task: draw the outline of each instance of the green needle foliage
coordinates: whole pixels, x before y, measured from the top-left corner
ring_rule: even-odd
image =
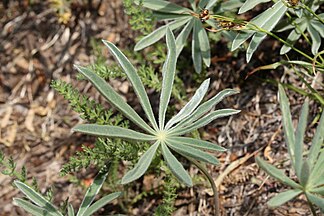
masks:
[[[147,0],[140,1],[136,0],[136,4],[141,4],[145,7],[153,10],[156,17],[159,20],[169,21],[170,23],[162,26],[152,32],[141,39],[135,46],[135,51],[143,49],[155,43],[165,36],[168,27],[173,31],[180,28],[181,30],[176,39],[176,47],[177,55],[179,55],[184,47],[191,32],[192,32],[192,55],[195,71],[200,73],[202,69],[202,61],[208,68],[211,62],[210,53],[210,45],[208,36],[203,23],[206,23],[211,26],[215,26],[214,20],[200,17],[201,12],[205,9],[209,10],[216,6],[224,10],[228,10],[239,7],[243,4],[237,0],[231,0],[224,3],[219,3],[215,0],[209,1],[205,0],[201,0],[196,5],[196,1],[190,0],[191,9],[180,6],[164,0],[153,0],[155,1]]]
[[[14,181],[15,186],[23,193],[29,201],[25,199],[18,198],[14,198],[14,204],[22,208],[29,213],[35,216],[42,216],[46,215],[53,216],[61,216],[65,215],[70,216],[90,216],[108,203],[117,198],[123,193],[119,192],[116,192],[105,196],[93,203],[95,197],[98,193],[106,179],[109,171],[105,171],[99,173],[96,177],[91,185],[88,189],[78,210],[77,214],[75,214],[72,204],[67,201],[65,207],[62,211],[60,210],[47,199],[30,187],[24,183],[18,180]]]
[[[144,87],[134,67],[119,49],[114,45],[107,41],[103,41],[123,69],[132,85],[142,107],[145,113],[149,123],[139,116],[140,115],[119,96],[108,83],[86,67],[76,66],[77,70],[86,77],[107,100],[112,105],[131,121],[145,132],[141,132],[117,126],[92,124],[86,124],[78,125],[72,129],[75,131],[98,136],[102,136],[112,138],[119,138],[129,140],[150,142],[151,146],[140,158],[134,168],[127,172],[121,180],[121,184],[127,184],[139,178],[145,173],[159,149],[172,173],[182,182],[189,186],[192,186],[192,181],[189,175],[173,153],[173,151],[187,158],[213,164],[218,164],[219,162],[214,156],[201,150],[201,149],[218,151],[225,151],[225,149],[213,143],[197,139],[182,136],[208,124],[215,119],[235,114],[240,111],[232,109],[224,109],[212,111],[213,107],[225,97],[239,92],[229,89],[224,90],[204,103],[200,104],[208,89],[209,79],[205,80],[189,102],[183,107],[179,113],[166,122],[166,113],[170,98],[175,74],[177,58],[176,44],[173,33],[167,28],[166,39],[168,51],[167,57],[162,69],[162,77],[163,75],[158,117],[158,121],[156,121],[153,111]]]
[[[303,156],[304,150],[303,139],[306,130],[309,104],[307,99],[303,105],[296,132],[294,131],[289,105],[288,99],[284,91],[283,87],[279,84],[279,97],[280,105],[283,116],[283,127],[289,155],[292,167],[294,170],[298,179],[297,183],[285,175],[284,172],[269,164],[260,158],[256,158],[258,165],[271,176],[277,179],[288,186],[292,187],[293,189],[288,190],[279,194],[271,199],[268,203],[270,206],[275,207],[283,204],[301,194],[305,194],[313,214],[316,215],[313,205],[318,206],[323,213],[324,211],[324,171],[323,167],[324,159],[324,152],[322,148],[324,137],[324,115],[323,113],[314,136],[312,140],[312,144],[306,157]]]

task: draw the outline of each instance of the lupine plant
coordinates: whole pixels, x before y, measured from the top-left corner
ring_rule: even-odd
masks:
[[[209,79],[205,80],[191,99],[182,109],[178,114],[174,116],[166,123],[166,113],[170,97],[176,69],[176,46],[174,37],[171,31],[167,27],[167,34],[166,38],[168,50],[167,58],[162,70],[163,77],[159,108],[158,123],[155,119],[149,100],[142,83],[135,69],[129,61],[118,48],[108,41],[103,41],[123,69],[132,85],[151,126],[149,125],[115,92],[109,84],[90,70],[84,67],[76,66],[77,70],[86,77],[107,100],[130,120],[145,132],[145,133],[116,126],[89,124],[78,125],[72,129],[75,131],[100,136],[152,142],[153,144],[141,157],[135,167],[126,174],[122,179],[121,183],[125,184],[135,180],[142,176],[148,168],[159,147],[169,167],[175,176],[182,182],[189,186],[192,186],[192,181],[188,174],[172,153],[171,150],[176,152],[186,157],[213,164],[219,164],[218,160],[213,156],[200,150],[204,149],[220,151],[224,151],[224,148],[212,143],[205,141],[181,136],[206,125],[215,119],[235,114],[240,111],[232,109],[224,109],[211,111],[216,104],[226,96],[237,93],[237,91],[229,89],[224,90],[211,99],[201,104],[200,104],[208,89]]]
[[[143,141],[152,143],[148,150],[140,157],[136,165],[122,177],[121,184],[127,184],[141,177],[149,167],[154,157],[158,152],[162,153],[163,157],[171,171],[176,177],[181,182],[188,186],[193,186],[191,178],[174,154],[175,152],[183,156],[198,166],[199,169],[203,169],[199,161],[217,165],[219,162],[214,156],[201,150],[202,149],[216,151],[224,151],[226,149],[211,142],[182,136],[206,125],[215,119],[235,114],[240,111],[232,109],[224,109],[213,111],[213,107],[225,97],[239,92],[231,89],[224,90],[205,102],[201,103],[208,89],[209,79],[205,80],[187,104],[179,112],[166,122],[166,114],[171,94],[176,68],[177,57],[175,40],[173,34],[167,27],[166,40],[168,51],[167,57],[162,69],[162,86],[159,106],[158,121],[156,121],[149,100],[142,83],[133,66],[121,51],[113,44],[104,40],[103,41],[115,58],[126,74],[128,79],[131,83],[148,120],[149,124],[132,108],[123,99],[120,95],[115,92],[111,86],[93,72],[86,67],[76,66],[77,70],[86,77],[107,100],[113,106],[121,112],[126,117],[144,132],[137,131],[116,126],[91,124],[81,124],[73,128],[74,131],[99,136],[114,138],[120,138],[128,140]],[[205,170],[201,171],[206,174]]]
[[[316,211],[314,205],[318,206],[323,213],[324,211],[324,171],[323,167],[324,159],[324,152],[322,147],[324,139],[324,113],[322,115],[315,133],[314,137],[313,137],[311,146],[308,152],[304,152],[304,137],[306,129],[309,105],[308,99],[304,102],[302,109],[297,128],[294,132],[291,115],[289,108],[289,102],[282,86],[279,84],[279,98],[281,110],[282,112],[283,126],[288,152],[292,168],[295,171],[298,181],[293,180],[284,174],[285,173],[258,157],[256,159],[257,163],[264,171],[284,184],[292,188],[292,189],[280,193],[268,201],[268,206],[275,207],[281,205],[302,194],[305,195],[313,215],[316,215]]]
[[[198,4],[194,1],[190,1],[191,9],[187,8],[162,0],[157,0],[153,1],[148,0],[134,1],[141,4],[145,7],[153,10],[155,17],[159,20],[169,21],[170,23],[160,27],[151,33],[142,38],[135,46],[135,52],[149,46],[156,42],[165,36],[167,26],[172,30],[181,29],[181,30],[176,39],[177,55],[179,55],[184,47],[191,32],[192,32],[192,41],[191,43],[193,64],[196,72],[200,73],[202,69],[202,61],[209,68],[211,60],[210,55],[210,45],[208,35],[203,23],[206,23],[211,26],[215,26],[214,20],[208,20],[210,10],[217,5],[220,10],[219,12],[227,11],[242,6],[241,2],[237,0],[232,0],[222,3],[218,2],[215,0],[210,1],[206,0],[200,0]],[[208,14],[202,14],[203,9],[204,10],[208,11]]]
[[[47,199],[39,193],[26,184],[18,180],[14,181],[14,185],[24,194],[26,199],[18,198],[14,198],[14,204],[22,208],[35,216],[42,216],[46,215],[53,216],[61,216],[65,215],[70,216],[90,216],[92,215],[106,205],[106,204],[119,197],[123,193],[119,192],[112,193],[103,197],[97,201],[93,203],[96,196],[100,190],[107,177],[108,173],[107,171],[101,171],[96,177],[91,185],[87,190],[82,202],[76,215],[72,204],[67,201],[64,206],[61,210],[53,204]],[[29,201],[25,200],[29,198]]]

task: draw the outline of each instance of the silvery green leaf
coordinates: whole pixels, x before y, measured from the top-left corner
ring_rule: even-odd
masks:
[[[277,195],[269,200],[267,203],[270,207],[276,207],[281,205],[289,201],[295,197],[301,194],[303,191],[299,189],[294,189],[292,190],[288,190],[284,192],[282,192]]]
[[[188,38],[191,31],[192,31],[194,20],[196,18],[192,18],[186,25],[179,34],[176,39],[176,43],[177,55],[178,57],[179,55],[183,49],[184,46],[187,41]]]
[[[209,86],[210,80],[211,79],[206,79],[197,90],[194,95],[188,103],[180,110],[178,114],[172,117],[167,124],[166,123],[165,129],[168,129],[172,127],[172,126],[180,121],[192,113],[194,110],[200,103],[206,94]]]
[[[13,198],[14,202],[14,205],[16,205],[23,209],[34,216],[51,216],[51,214],[43,208],[37,206],[23,199],[17,198]]]
[[[250,10],[256,6],[256,5],[267,2],[272,1],[270,0],[246,0],[242,6],[240,8],[238,14],[241,14],[246,12]]]
[[[201,55],[204,63],[207,67],[209,67],[211,62],[210,53],[210,48],[209,39],[207,35],[206,31],[203,26],[201,22],[196,22],[197,24],[198,34],[199,46],[201,51]]]
[[[163,37],[164,37],[166,33],[166,29],[169,28],[172,30],[176,29],[186,24],[191,18],[192,17],[186,17],[182,18],[179,18],[167,25],[165,25],[155,30],[141,39],[135,46],[134,50],[137,51],[145,48],[153,44],[158,41]]]
[[[82,124],[74,127],[72,130],[76,132],[79,132],[92,135],[108,137],[113,138],[120,138],[132,140],[146,141],[150,141],[155,140],[155,137],[150,135],[145,134],[129,129],[117,126],[104,125],[88,124]]]
[[[186,137],[171,137],[169,138],[180,143],[184,145],[186,145],[190,146],[207,150],[216,151],[222,151],[220,152],[226,151],[226,149],[216,144],[206,141],[203,140]]]
[[[295,155],[294,149],[295,139],[294,129],[293,127],[291,115],[289,106],[289,102],[282,85],[279,85],[279,94],[278,92],[279,98],[280,107],[282,114],[282,122],[285,136],[285,140],[287,144],[288,153],[289,153],[291,161],[292,161],[292,165],[295,166],[295,159],[294,155]]]
[[[303,159],[304,138],[304,135],[306,130],[309,107],[308,99],[306,99],[303,105],[298,124],[295,134],[295,142],[293,148],[294,146],[294,151],[295,171],[298,177],[301,179],[301,174]]]
[[[139,1],[141,0],[135,0],[134,2],[137,4],[141,3],[144,7],[154,10],[162,12],[171,13],[176,13],[180,14],[185,12],[192,11],[188,9],[172,3],[167,1],[161,0],[153,0],[155,1],[149,0],[145,0]]]
[[[209,10],[210,9],[216,4],[218,0],[209,0],[209,1],[205,8]]]
[[[195,148],[191,147],[187,145],[184,145],[172,139],[168,139],[166,142],[168,146],[178,153],[186,157],[194,158],[194,159],[208,163],[216,165],[220,163],[219,162],[214,156],[210,154]]]
[[[166,40],[168,49],[168,53],[164,64],[162,70],[162,74],[163,78],[162,83],[162,88],[160,97],[159,112],[159,127],[161,130],[164,129],[165,117],[166,112],[170,98],[175,74],[177,58],[176,52],[176,48],[175,39],[173,34],[169,28],[167,28]]]
[[[195,19],[193,29],[192,47],[192,57],[195,70],[198,73],[200,73],[202,68],[202,55],[199,42],[199,34],[198,36],[199,30],[199,22],[201,22],[197,19]]]
[[[259,157],[256,157],[256,161],[259,166],[269,175],[275,178],[281,182],[292,187],[296,189],[301,189],[302,187],[298,184],[285,175],[283,171],[278,169],[272,165],[263,160]]]
[[[186,17],[191,17],[193,16],[189,13],[177,14],[169,13],[165,12],[153,11],[153,16],[158,20],[165,20],[163,21],[173,20]]]
[[[84,197],[78,211],[77,216],[83,216],[87,215],[85,213],[90,206],[93,201],[100,190],[107,177],[108,173],[109,172],[102,172],[98,174],[97,175],[89,188],[88,188]]]
[[[241,7],[243,4],[241,0],[228,0],[230,1],[225,1],[221,3],[220,11],[223,12],[232,11],[236,9]]]
[[[206,7],[207,3],[209,3],[210,0],[200,0],[198,4],[198,7],[202,9]]]
[[[320,34],[323,39],[324,37],[324,24],[316,20],[311,20],[310,23],[315,30],[316,28],[316,31]]]
[[[297,28],[296,28],[290,32],[290,34],[288,36],[286,41],[290,44],[292,45],[301,37],[302,33],[306,30],[307,24],[306,22],[302,22],[299,26],[298,30]],[[291,47],[284,44],[281,49],[280,51],[280,55],[282,55],[288,53],[291,49]]]
[[[74,209],[71,203],[69,203],[68,206],[68,216],[75,216],[75,215]]]
[[[187,186],[192,187],[193,185],[191,177],[189,175],[182,165],[177,159],[171,152],[168,148],[163,142],[161,145],[162,154],[168,166],[173,174],[177,178],[182,182],[186,184]]]
[[[321,212],[324,213],[324,198],[314,195],[308,192],[306,192],[306,195],[308,199],[309,200],[314,204],[319,207]]]
[[[309,191],[312,193],[316,193],[321,195],[324,196],[324,187],[322,184],[322,186],[310,189]]]
[[[311,48],[313,55],[316,55],[318,52],[319,47],[320,49],[321,43],[321,39],[320,35],[317,31],[312,25],[308,25],[307,27],[307,31],[308,31],[312,40],[312,44]]]
[[[188,126],[186,127],[180,128],[174,129],[176,130],[171,130],[171,133],[177,135],[182,135],[197,129],[202,127],[208,124],[214,120],[219,118],[228,116],[236,114],[240,112],[240,110],[228,109],[220,109],[222,110],[217,110],[210,113],[194,122]]]
[[[154,130],[135,112],[133,108],[126,103],[120,95],[116,93],[112,87],[102,78],[87,68],[79,66],[74,65],[76,69],[88,79],[101,94],[102,95],[107,99],[109,103],[115,107],[121,112],[129,119],[137,125],[146,131],[150,133],[154,134]]]
[[[153,145],[142,155],[137,163],[134,167],[134,168],[127,172],[124,176],[121,181],[121,184],[126,184],[138,179],[139,178],[145,173],[151,163],[160,144],[160,142],[158,141]]]
[[[246,52],[246,59],[248,63],[251,59],[253,54],[256,50],[260,44],[265,38],[268,35],[264,33],[256,32],[258,33],[255,33],[251,40],[251,42],[249,44],[248,48]]]
[[[296,8],[295,10],[294,8],[294,11],[298,18],[302,18],[304,13],[303,12],[304,9],[300,8]]]
[[[135,92],[147,117],[150,122],[155,130],[159,129],[158,128],[154,115],[152,108],[143,84],[134,67],[129,61],[126,57],[115,45],[110,42],[103,40],[103,43],[106,45],[117,61],[123,69],[132,85]]]
[[[250,21],[251,22],[253,28],[253,24],[265,30],[270,31],[273,29],[280,20],[287,10],[287,8],[283,2],[281,1],[276,2],[273,6],[257,16]],[[237,49],[237,48],[254,34],[254,31],[249,31],[245,32],[239,32],[237,36],[233,42],[232,47],[232,51]]]
[[[194,112],[183,120],[177,125],[176,124],[175,128],[178,128],[190,125],[191,123],[195,121],[199,118],[207,113],[215,106],[226,97],[231,95],[239,93],[239,91],[232,89],[225,89],[223,90],[213,97],[199,106],[198,107]]]
[[[316,129],[315,135],[314,136],[312,140],[312,144],[308,154],[308,160],[311,168],[312,170],[314,166],[319,154],[320,154],[320,150],[324,140],[324,113],[322,113],[320,120]]]
[[[106,204],[119,197],[122,193],[120,192],[114,192],[116,193],[112,193],[103,197],[97,201],[88,208],[86,210],[83,215],[84,216],[91,216],[101,208],[105,206]]]
[[[307,161],[302,161],[302,163],[301,170],[299,175],[300,183],[303,187],[306,187],[307,186],[310,174],[310,169],[308,161],[306,160]],[[298,164],[297,162],[296,164]]]
[[[324,151],[322,151],[319,156],[319,157],[316,162],[311,172],[309,179],[309,185],[311,185],[315,187],[319,185],[323,182],[324,182],[324,171],[323,167],[324,161]]]
[[[15,180],[14,183],[17,188],[23,193],[27,196],[28,200],[29,199],[38,206],[44,208],[49,214],[47,215],[56,216],[63,216],[56,208],[56,207],[47,200],[40,194],[30,187],[22,182]]]

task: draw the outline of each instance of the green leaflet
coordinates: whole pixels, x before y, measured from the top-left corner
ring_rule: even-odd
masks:
[[[209,86],[210,80],[211,79],[206,79],[197,90],[194,95],[191,99],[177,114],[178,115],[173,116],[166,125],[165,129],[169,129],[170,128],[175,124],[179,122],[186,117],[191,114],[194,110],[200,103],[203,99],[207,92]]]
[[[73,131],[78,132],[94,135],[115,138],[121,138],[133,140],[146,141],[151,141],[157,139],[153,136],[145,134],[135,131],[117,126],[104,125],[88,124],[80,124],[82,125],[78,125],[73,128]]]
[[[200,48],[199,39],[199,34],[198,36],[199,28],[199,24],[200,20],[196,19],[194,21],[193,31],[192,48],[192,57],[195,70],[198,73],[200,73],[202,68],[202,56]]]
[[[99,200],[97,201],[88,208],[87,209],[84,213],[83,216],[90,216],[92,215],[101,208],[105,206],[106,204],[119,197],[122,193],[120,192],[116,192],[105,196]]]
[[[298,189],[294,189],[292,190],[288,190],[284,192],[282,192],[277,195],[268,201],[267,204],[271,207],[276,207],[281,205],[289,201],[295,197],[302,193],[302,190]]]
[[[153,127],[156,131],[158,128],[157,124],[155,120],[151,105],[147,95],[143,84],[134,67],[129,61],[123,53],[113,44],[107,41],[103,40],[103,42],[109,49],[115,58],[121,66],[125,72],[132,85],[137,96],[138,97],[143,109],[145,112],[150,122],[153,126]]]
[[[256,161],[259,166],[269,175],[275,178],[283,183],[292,187],[296,189],[301,189],[301,186],[286,176],[283,171],[278,169],[272,165],[268,164],[267,162],[263,160],[259,157],[256,157]]]
[[[98,174],[91,185],[87,190],[85,195],[83,199],[77,214],[77,216],[83,216],[87,215],[85,213],[90,206],[93,201],[101,188],[107,177],[108,173],[109,172],[104,172]]]
[[[180,143],[184,145],[188,145],[195,148],[199,148],[207,150],[218,151],[226,151],[226,149],[216,144],[206,141],[192,138],[186,137],[171,137],[169,138]]]
[[[183,18],[179,18],[167,25],[165,25],[155,30],[151,33],[141,39],[135,46],[134,50],[137,51],[145,48],[153,44],[158,41],[163,37],[165,36],[167,28],[169,28],[172,30],[176,29],[184,25],[191,19],[193,18],[189,17],[185,17]]]
[[[185,44],[186,43],[190,33],[192,31],[194,20],[194,18],[192,18],[186,25],[183,29],[179,34],[176,39],[176,44],[177,56],[179,56],[181,52],[182,51]]]
[[[257,5],[263,3],[271,1],[269,0],[246,0],[242,6],[240,8],[238,14],[241,14],[246,12],[250,10],[256,6]]]
[[[165,117],[166,112],[169,102],[173,85],[176,67],[177,58],[176,53],[176,48],[175,39],[173,34],[169,28],[167,28],[167,33],[166,38],[168,50],[168,54],[165,62],[162,69],[162,74],[163,78],[162,83],[162,88],[160,97],[159,112],[159,127],[162,131],[164,129]]]
[[[115,107],[121,112],[129,119],[135,123],[137,125],[146,131],[150,133],[154,133],[154,130],[135,112],[133,108],[128,105],[119,94],[117,94],[111,86],[103,79],[90,70],[84,67],[77,66],[75,65],[76,69],[86,77],[96,88],[108,101],[109,103]]]
[[[40,207],[45,209],[49,214],[47,215],[56,216],[64,216],[56,209],[57,208],[53,205],[41,195],[34,190],[30,187],[22,182],[15,180],[14,183],[17,188],[22,192],[33,202]],[[27,206],[26,203],[23,203],[21,204]],[[32,206],[30,205],[28,206],[32,208]]]
[[[158,147],[159,147],[160,143],[158,140],[154,145],[153,145],[142,155],[137,163],[133,169],[127,172],[124,176],[121,181],[121,184],[126,184],[135,180],[139,178],[145,173],[152,161],[156,152]]]
[[[317,126],[315,134],[312,140],[312,144],[310,150],[308,154],[308,160],[311,168],[312,167],[313,167],[317,159],[320,152],[321,147],[324,139],[324,113],[322,113],[318,126]]]
[[[177,159],[171,152],[168,148],[163,142],[161,145],[161,147],[162,153],[165,160],[172,173],[182,182],[191,187],[193,184],[191,178],[187,172],[183,167],[182,165]]]
[[[189,12],[191,12],[192,11],[188,9],[172,3],[167,1],[159,0],[153,0],[155,1],[149,0],[142,0],[141,2],[143,6],[150,9],[163,12],[171,13],[175,13],[179,14]],[[138,0],[133,1],[137,4],[141,3],[140,2],[139,0]]]
[[[23,199],[17,198],[13,198],[14,204],[22,208],[29,213],[30,213],[35,216],[50,216],[53,214],[51,214],[43,208],[37,206]]]
[[[220,163],[219,162],[215,157],[210,154],[204,152],[198,149],[191,147],[187,145],[184,145],[172,139],[168,139],[166,142],[168,146],[178,153],[186,157],[194,158],[194,159],[208,163],[216,165]]]
[[[295,136],[295,141],[294,146],[293,146],[290,148],[294,148],[294,152],[295,160],[294,158],[295,164],[295,171],[298,177],[300,178],[301,176],[301,172],[303,160],[304,137],[304,136],[307,124],[307,120],[309,108],[308,100],[307,99],[303,105],[301,113],[296,131]]]
[[[282,113],[282,119],[284,132],[289,154],[292,161],[292,165],[295,166],[295,159],[294,155],[295,155],[294,149],[295,139],[294,130],[289,106],[289,102],[287,97],[282,86],[283,85],[279,85],[279,98],[280,106]]]

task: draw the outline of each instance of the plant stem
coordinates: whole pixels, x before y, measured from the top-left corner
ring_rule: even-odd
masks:
[[[311,203],[306,194],[306,198],[311,211],[313,216],[317,216],[316,211],[313,204]]]
[[[219,200],[217,187],[212,177],[208,172],[206,168],[199,162],[194,159],[187,157],[187,159],[191,161],[207,178],[211,185],[213,191],[214,203],[214,216],[218,216],[220,215],[220,211]]]
[[[306,5],[304,4],[302,4],[301,7],[305,9],[314,16],[323,24],[324,24],[324,20],[319,16],[310,8]]]

